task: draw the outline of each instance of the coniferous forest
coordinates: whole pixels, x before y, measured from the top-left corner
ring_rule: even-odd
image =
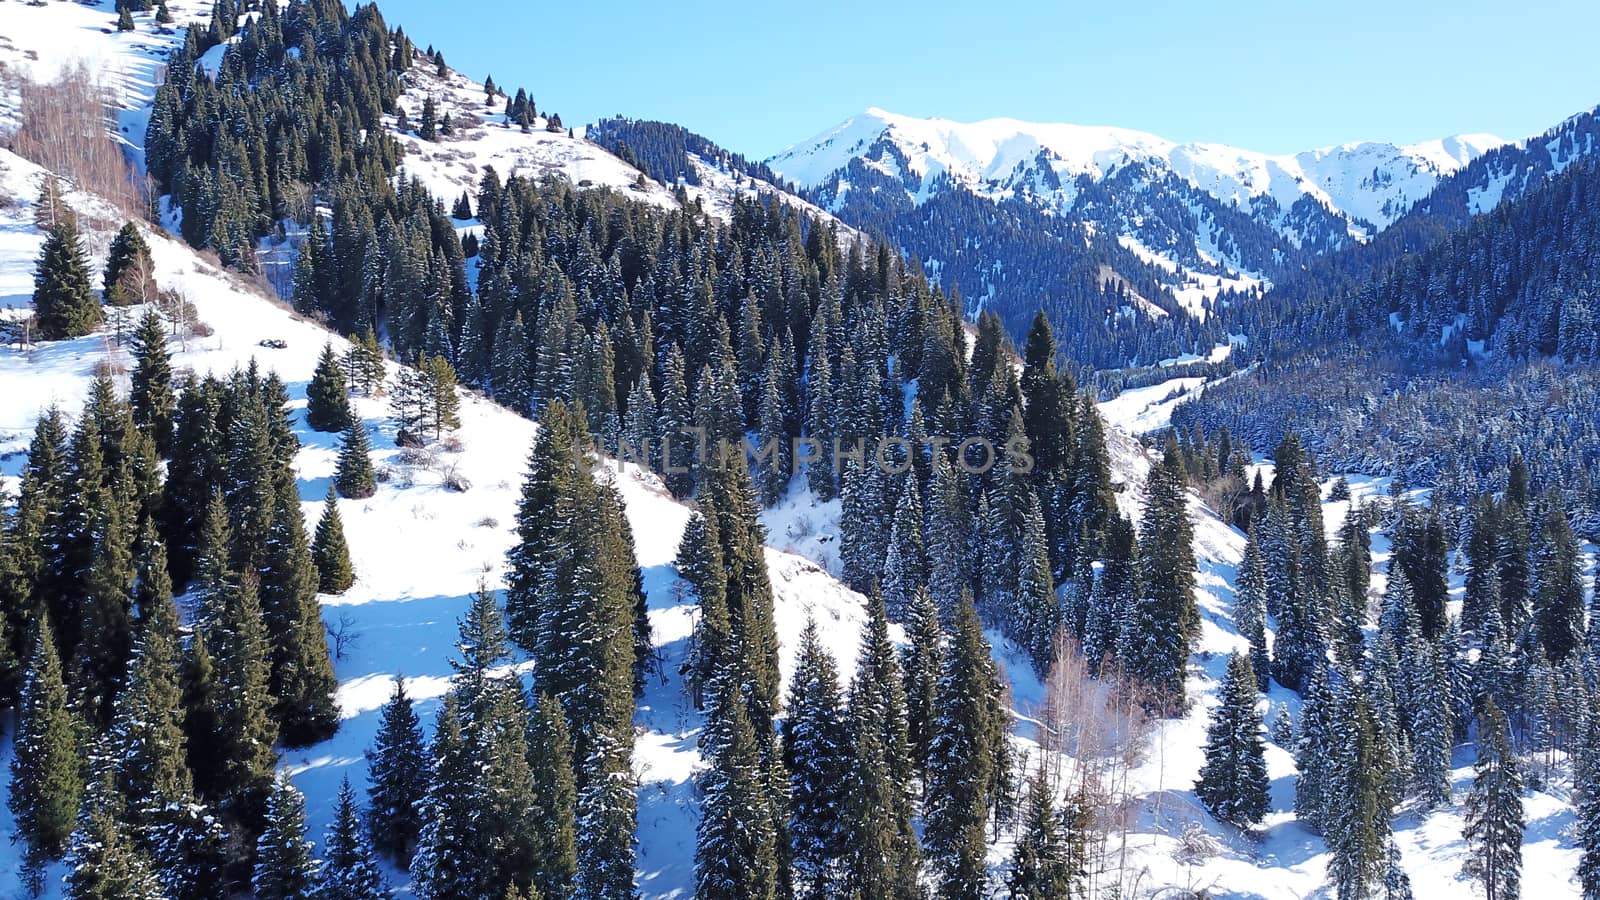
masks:
[[[1145,897],[1164,890],[1126,862],[1154,734],[1191,722],[1197,773],[1172,821],[1173,858],[1216,858],[1220,836],[1261,843],[1291,819],[1325,858],[1323,883],[1337,898],[1412,898],[1399,818],[1459,812],[1460,890],[1519,897],[1530,792],[1560,800],[1582,897],[1600,897],[1600,608],[1592,568],[1600,526],[1600,310],[1593,257],[1600,164],[1590,157],[1538,172],[1487,214],[1468,216],[1459,179],[1368,242],[1306,241],[1274,263],[1275,285],[1222,292],[1190,316],[1150,261],[1075,217],[956,191],[919,204],[868,187],[889,176],[857,160],[849,180],[808,189],[676,125],[616,117],[572,134],[527,91],[486,84],[475,116],[407,90],[460,76],[369,3],[220,1],[176,37],[141,140],[150,203],[97,222],[83,175],[41,179],[30,318],[5,325],[17,353],[113,332],[128,366],[99,365],[84,404],[39,415],[0,501],[0,706],[11,711],[9,805],[25,889],[82,900],[377,900],[623,900],[652,895],[640,832],[663,804],[641,788],[642,711],[671,705],[691,767],[693,829],[678,852],[703,900]],[[400,477],[374,443],[420,458],[456,451],[475,409],[489,404],[533,421],[505,553],[483,573],[444,647],[450,678],[393,679],[367,746],[334,796],[302,795],[287,759],[350,728],[341,660],[350,640],[329,612],[364,576],[345,523]],[[294,249],[277,312],[324,328],[314,372],[302,388],[272,371],[272,334],[230,372],[189,368],[181,341],[204,333],[157,257],[190,250],[261,290],[273,247]],[[474,128],[589,142],[639,171],[633,188],[483,166],[460,196],[441,196],[405,166],[411,146],[465,142]],[[769,522],[798,501],[829,518],[824,574],[848,588],[859,636],[841,654],[834,622],[793,610]],[[1117,393],[1166,383],[1163,360],[1223,345],[1232,355],[1171,370],[1212,379],[1139,436],[1102,414]],[[642,563],[623,463],[685,519],[670,565]],[[1234,225],[1245,257],[1273,258],[1276,235],[1238,209],[1205,207]],[[121,32],[171,26],[166,4],[115,0]],[[1085,206],[1119,204],[1118,183],[1084,181]],[[303,472],[301,451],[327,451],[331,475]],[[466,474],[446,470],[439,495],[472,494]],[[962,299],[1002,269],[1007,293]],[[720,177],[751,188],[708,202]],[[1334,214],[1296,205],[1301,222]]]

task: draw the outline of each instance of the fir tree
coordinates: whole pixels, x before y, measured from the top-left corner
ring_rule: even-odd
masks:
[[[318,575],[318,590],[323,593],[341,594],[353,584],[354,575],[339,513],[337,491],[331,482],[324,503],[324,510],[317,526],[311,548],[311,553]]]
[[[329,342],[325,344],[312,378],[307,387],[306,423],[314,430],[325,432],[337,432],[346,430],[350,426],[351,415],[343,365]]]
[[[1230,657],[1227,674],[1222,687],[1220,704],[1212,713],[1205,752],[1206,759],[1196,786],[1196,795],[1218,819],[1241,827],[1256,824],[1269,810],[1268,781],[1261,730],[1262,721],[1257,710],[1257,680],[1247,657],[1235,654]]]
[[[402,865],[409,863],[422,827],[422,802],[428,787],[429,769],[421,727],[410,697],[406,694],[404,679],[397,677],[393,693],[382,709],[379,729],[372,746],[366,753],[368,764],[368,824],[375,850]]]
[[[342,437],[338,464],[334,480],[339,496],[349,499],[364,499],[372,496],[376,490],[376,480],[370,456],[370,446],[367,438],[365,424],[359,417],[352,414]]]
[[[29,862],[36,864],[58,857],[66,847],[84,789],[82,759],[78,746],[78,724],[68,707],[59,658],[51,634],[49,618],[40,618],[20,704],[11,778],[9,806],[15,818],[18,835],[26,841]]]
[[[1234,610],[1235,624],[1241,635],[1250,642],[1249,662],[1257,680],[1257,688],[1264,691],[1268,685],[1269,661],[1266,639],[1266,619],[1267,585],[1265,563],[1253,528],[1248,535],[1244,557],[1239,567]]]
[[[325,841],[324,857],[318,870],[315,893],[316,900],[384,900],[390,896],[371,851],[366,833],[359,818],[354,792],[347,776],[342,782],[336,803],[334,818]]]
[[[1199,626],[1193,591],[1195,564],[1192,546],[1192,529],[1187,512],[1187,479],[1176,440],[1169,440],[1162,463],[1151,470],[1147,490],[1148,500],[1139,540],[1144,590],[1134,608],[1129,629],[1134,638],[1127,661],[1130,671],[1157,693],[1158,702],[1170,708],[1181,708],[1184,703],[1184,680],[1189,638]]]
[[[1577,541],[1559,497],[1553,494],[1543,500],[1545,512],[1534,551],[1533,578],[1533,624],[1545,655],[1553,663],[1560,663],[1580,644],[1584,623],[1583,594]]]
[[[1324,801],[1323,830],[1331,855],[1327,873],[1340,898],[1370,897],[1384,876],[1392,810],[1391,782],[1394,763],[1384,751],[1383,738],[1370,704],[1360,685],[1346,682],[1337,701],[1333,754],[1327,765]]]
[[[1521,797],[1522,783],[1520,768],[1510,743],[1505,719],[1491,697],[1485,701],[1478,723],[1478,756],[1474,766],[1474,781],[1466,800],[1463,836],[1470,850],[1464,870],[1481,885],[1488,900],[1515,900],[1519,896],[1524,820]]]
[[[944,630],[931,597],[925,588],[920,588],[914,593],[906,627],[909,642],[904,651],[903,662],[909,746],[912,760],[919,771],[926,767],[938,708],[938,686],[944,667]]]
[[[284,776],[274,781],[267,803],[264,829],[257,840],[255,860],[251,881],[253,896],[262,900],[303,900],[312,896],[316,875],[312,852],[314,844],[306,838],[305,799]]]

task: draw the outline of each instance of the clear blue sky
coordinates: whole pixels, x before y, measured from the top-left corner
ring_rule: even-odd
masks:
[[[1267,152],[1287,152],[1356,139],[1412,141],[1464,132],[1492,132],[1511,139],[1538,132],[1575,112],[1600,105],[1600,4],[1578,0],[1455,0],[1231,0],[1225,3],[1135,0],[931,0],[903,4],[850,0],[772,3],[761,0],[570,0],[532,4],[523,0],[380,0],[380,8],[420,44],[442,48],[450,65],[480,80],[488,73],[508,89],[526,85],[540,106],[577,125],[616,113],[679,123],[747,156],[763,158],[872,105],[911,115],[971,120],[996,116],[1134,127],[1178,140],[1216,141]]]

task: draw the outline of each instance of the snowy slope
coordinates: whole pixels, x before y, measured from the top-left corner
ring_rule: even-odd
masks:
[[[356,398],[354,404],[372,436],[375,464],[391,473],[372,499],[339,501],[358,581],[347,594],[323,597],[325,623],[357,636],[346,656],[336,661],[342,728],[330,741],[285,755],[281,763],[307,794],[313,836],[320,838],[341,777],[365,784],[363,751],[376,731],[378,712],[397,676],[404,676],[426,722],[448,686],[457,622],[481,579],[498,588],[505,554],[514,537],[513,517],[536,425],[482,398],[465,396],[460,453],[439,452],[435,468],[400,464],[385,400]],[[603,469],[623,494],[647,589],[652,623],[665,677],[652,683],[638,713],[639,740],[634,763],[640,783],[640,885],[647,896],[687,896],[691,889],[695,797],[690,778],[699,761],[694,738],[699,725],[677,675],[695,611],[684,603],[672,563],[689,510],[669,497],[656,479],[631,467]],[[293,407],[303,407],[304,393],[324,341],[343,342],[269,297],[205,262],[180,243],[148,229],[159,284],[185,292],[215,334],[190,340],[173,355],[176,370],[224,373],[253,359],[288,383]],[[6,489],[14,489],[34,418],[53,402],[71,414],[79,409],[98,366],[108,359],[126,364],[126,354],[103,333],[29,349],[0,347],[0,455]],[[792,664],[793,644],[808,617],[815,617],[848,672],[864,618],[862,598],[839,585],[819,566],[790,552],[768,549],[786,676]],[[43,171],[0,150],[0,186],[20,201],[0,214],[0,314],[21,314],[30,303],[33,265],[44,237],[32,226],[32,198]],[[298,415],[295,430],[303,445],[295,463],[308,527],[313,527],[336,464],[337,436],[310,431]],[[446,468],[467,479],[472,488],[460,494],[443,488],[441,474]],[[99,268],[110,234],[98,234],[86,242],[95,252],[91,267]],[[12,894],[14,867],[0,861],[0,897]],[[286,341],[285,349],[264,349],[256,342],[269,337]]]
[[[490,102],[482,85],[451,69],[441,78],[434,63],[422,57],[402,78],[405,88],[401,101],[413,129],[396,133],[406,152],[401,175],[420,179],[430,192],[449,203],[466,191],[474,197],[485,167],[492,166],[503,180],[513,173],[536,179],[549,175],[564,178],[580,188],[606,187],[668,209],[679,205],[671,187],[657,182],[585,137],[582,129],[548,131],[549,118],[538,116],[528,132],[507,123],[504,113],[507,98],[498,95]],[[700,185],[685,186],[685,193],[713,215],[728,220],[733,197],[775,198],[794,208],[829,221],[836,221],[827,211],[759,179],[738,178],[694,156]],[[432,98],[441,116],[451,114],[454,133],[433,142],[421,140],[414,132],[425,102]],[[841,225],[846,237],[855,232]]]

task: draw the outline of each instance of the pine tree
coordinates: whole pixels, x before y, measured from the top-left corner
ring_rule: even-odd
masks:
[[[790,774],[790,855],[796,898],[826,898],[839,896],[844,891],[848,845],[844,822],[849,770],[849,741],[835,661],[822,646],[815,623],[809,619],[800,639],[783,725],[784,764]]]
[[[676,564],[679,575],[688,586],[699,612],[695,625],[693,644],[690,654],[688,680],[697,707],[703,707],[705,693],[713,674],[726,662],[731,639],[726,596],[727,575],[722,559],[721,544],[714,507],[709,507],[710,498],[703,498],[701,510],[692,512],[681,539]]]
[[[314,430],[324,432],[337,432],[347,430],[351,419],[344,368],[330,341],[324,347],[315,370],[306,390],[306,423]]]
[[[1533,582],[1533,623],[1546,657],[1553,663],[1561,663],[1581,642],[1584,621],[1583,591],[1577,541],[1560,498],[1552,493],[1543,500],[1545,512],[1534,551]]]
[[[338,464],[334,480],[339,496],[349,499],[364,499],[372,496],[376,490],[376,479],[371,460],[365,424],[358,416],[352,415],[342,437]]]
[[[378,733],[366,755],[368,762],[368,828],[373,837],[374,849],[403,866],[409,863],[422,827],[421,806],[428,787],[429,769],[421,727],[411,699],[406,693],[404,679],[397,677],[393,693],[382,709]]]
[[[36,272],[33,299],[40,338],[56,340],[82,336],[93,330],[102,320],[102,311],[92,292],[87,266],[76,225],[64,220],[48,231]]]
[[[713,681],[713,701],[706,732],[702,739],[702,752],[710,760],[710,768],[701,776],[700,785],[704,798],[696,843],[696,896],[705,900],[772,900],[779,895],[778,847],[769,797],[762,785],[762,764],[756,737],[737,680],[720,672]]]
[[[997,671],[969,596],[957,611],[949,652],[938,690],[938,715],[929,754],[924,836],[930,861],[937,873],[942,897],[977,898],[984,895],[986,876],[985,824],[997,798],[996,781],[1004,772],[1006,730]]]
[[[323,593],[340,594],[347,590],[354,582],[354,575],[339,513],[337,491],[331,482],[324,503],[324,510],[317,526],[311,548],[311,553],[318,575],[318,590]]]
[[[176,399],[172,384],[171,363],[165,337],[165,327],[160,315],[152,308],[145,312],[133,337],[132,350],[134,365],[131,375],[130,402],[134,423],[151,436],[158,452],[164,456],[172,452],[174,419],[176,412]]]
[[[1197,795],[1217,819],[1242,827],[1256,824],[1269,810],[1268,781],[1261,730],[1261,718],[1257,710],[1257,681],[1248,657],[1233,653],[1229,660],[1228,671],[1222,687],[1220,705],[1214,709],[1208,729],[1205,759],[1196,788]]]
[[[121,32],[131,32],[136,28],[130,11],[125,7],[121,9],[118,17],[117,30]]]
[[[272,671],[269,684],[274,701],[273,711],[285,746],[305,746],[326,739],[338,729],[339,717],[333,695],[337,687],[317,594],[319,575],[306,535],[296,487],[286,478],[280,477],[265,559],[260,571],[260,595],[271,653]]]
[[[336,803],[334,818],[325,841],[324,857],[319,867],[315,892],[316,900],[386,900],[391,894],[384,886],[382,876],[372,855],[366,832],[359,818],[354,791],[347,776],[342,782]]]
[[[21,698],[12,767],[9,806],[15,818],[18,835],[27,842],[30,863],[40,863],[59,856],[66,847],[84,789],[82,760],[78,747],[78,724],[68,707],[66,689],[48,617],[42,617],[37,627],[33,652]]]
[[[274,747],[279,729],[271,714],[270,678],[272,669],[269,645],[253,575],[225,585],[221,608],[206,629],[208,646],[215,662],[217,733],[203,738],[190,734],[191,744],[219,757],[219,784],[224,787],[226,801],[238,817],[247,822],[258,821],[265,808],[277,757]]]
[[[1466,800],[1463,837],[1470,850],[1464,870],[1481,885],[1488,900],[1515,900],[1519,896],[1524,820],[1521,796],[1522,780],[1517,760],[1511,746],[1505,719],[1491,697],[1486,699],[1478,723],[1478,756],[1474,766],[1474,781]]]
[[[1008,884],[1012,897],[1018,900],[1062,900],[1082,896],[1082,872],[1074,870],[1067,835],[1052,798],[1051,791],[1042,766],[1029,780],[1021,829],[1012,858]]]
[[[352,392],[371,397],[380,391],[386,377],[383,351],[370,327],[362,336],[352,341],[344,360],[347,382]]]
[[[251,881],[253,895],[260,900],[303,900],[312,896],[316,874],[312,853],[314,844],[306,838],[305,799],[284,776],[274,780],[267,803],[264,829],[257,840],[255,861]]]
[[[1056,638],[1063,624],[1063,613],[1053,578],[1045,523],[1037,504],[1029,503],[1024,518],[1024,541],[1020,555],[1021,566],[1016,582],[1017,586],[1007,631],[1028,654],[1035,673],[1042,678],[1047,672],[1053,658]]]
[[[472,824],[481,812],[477,795],[478,773],[462,732],[460,698],[454,691],[447,693],[438,713],[431,746],[433,759],[426,798],[420,806],[423,824],[410,868],[414,892],[424,900],[436,900],[479,895],[485,871],[490,868],[489,851]]]

